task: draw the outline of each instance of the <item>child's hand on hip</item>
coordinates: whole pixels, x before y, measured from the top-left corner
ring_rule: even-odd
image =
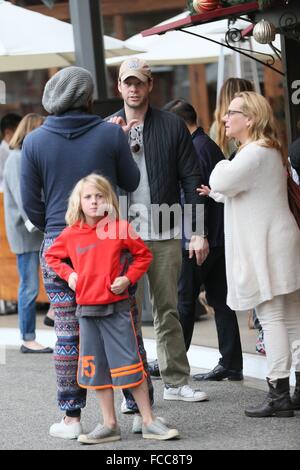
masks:
[[[130,283],[129,279],[125,276],[121,276],[116,278],[111,286],[111,290],[114,294],[118,295],[123,293],[130,284]]]
[[[71,273],[68,279],[68,284],[71,290],[72,289],[74,292],[76,289],[77,282],[78,280],[78,276],[76,272],[72,272],[74,273]]]

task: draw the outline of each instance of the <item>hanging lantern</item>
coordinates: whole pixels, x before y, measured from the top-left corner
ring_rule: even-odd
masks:
[[[217,8],[219,4],[219,0],[193,0],[193,6],[194,10],[198,13],[203,13],[208,11],[213,10]]]
[[[276,29],[274,25],[270,22],[266,20],[262,19],[261,21],[256,24],[253,30],[253,36],[256,41],[261,44],[267,44],[273,42],[275,39],[276,33]]]

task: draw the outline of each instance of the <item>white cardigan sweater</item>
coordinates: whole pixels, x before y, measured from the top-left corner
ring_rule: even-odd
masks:
[[[274,149],[263,147],[253,142],[244,147],[235,157],[232,161],[223,160],[217,164],[210,177],[210,185],[213,191],[219,192],[225,196],[225,249],[228,290],[227,303],[232,310],[243,310],[255,307],[263,302],[271,299],[275,296],[293,292],[300,288],[300,231],[292,214],[289,209],[287,194],[287,173],[282,164],[280,153]]]

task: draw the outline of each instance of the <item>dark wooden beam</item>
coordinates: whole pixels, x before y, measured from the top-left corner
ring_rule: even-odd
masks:
[[[67,1],[66,3],[57,4],[51,9],[44,5],[27,6],[26,8],[48,16],[50,16],[60,20],[70,20],[70,16],[69,5]]]
[[[117,39],[124,40],[126,39],[125,29],[125,25],[124,16],[120,15],[115,15],[113,18],[113,20],[115,36]]]
[[[131,0],[101,0],[101,8],[103,16],[125,15],[130,14],[145,13],[157,11],[169,11],[179,9],[183,10],[186,6],[186,0],[168,0],[167,2],[163,2],[160,0],[152,0],[148,2],[144,0],[135,0],[134,2]],[[70,16],[68,1],[63,3],[57,4],[51,9],[50,9],[44,5],[29,6],[26,8],[36,11],[45,15],[54,17],[61,20],[68,20]]]
[[[102,7],[102,11],[104,16],[115,15],[121,14],[122,15],[130,14],[151,12],[158,11],[164,11],[171,10],[182,9],[186,8],[186,0],[169,0],[165,1],[159,0],[153,0],[149,1],[145,0],[101,0]]]
[[[190,94],[190,101],[196,110],[199,120],[199,125],[201,125],[208,134],[210,125],[209,108],[209,102],[207,85],[206,76],[205,64],[197,64],[193,65],[189,65],[188,70],[189,68]]]

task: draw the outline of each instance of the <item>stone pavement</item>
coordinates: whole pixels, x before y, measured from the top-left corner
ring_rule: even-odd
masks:
[[[130,450],[134,451],[147,450],[155,452],[163,450],[178,452],[189,450],[220,449],[296,449],[300,449],[300,412],[293,418],[282,419],[276,418],[252,419],[244,416],[243,409],[246,405],[259,402],[265,395],[263,382],[253,380],[242,383],[222,382],[205,384],[200,387],[209,394],[210,402],[190,403],[162,400],[163,385],[160,380],[154,381],[155,393],[155,413],[166,418],[168,422],[179,429],[181,436],[180,440],[163,442],[144,440],[138,435],[130,434],[132,417],[120,414],[121,393],[116,391],[116,406],[122,432],[122,441],[94,446],[83,446],[74,441],[66,441],[48,436],[49,426],[54,422],[60,420],[62,415],[57,409],[55,399],[56,392],[54,366],[50,355],[21,355],[17,349],[8,348],[6,352],[6,363],[0,366],[1,425],[0,442],[0,449],[56,450]],[[83,424],[86,431],[92,430],[99,418],[96,400],[93,392],[88,392],[88,406],[83,413]],[[196,389],[200,385],[191,383]]]

